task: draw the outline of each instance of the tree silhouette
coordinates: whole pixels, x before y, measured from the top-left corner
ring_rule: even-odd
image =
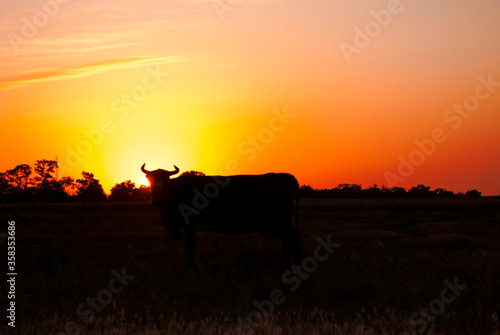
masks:
[[[134,188],[134,190],[132,192],[132,197],[134,201],[149,201],[151,200],[151,196],[150,187],[145,185],[140,185],[140,187],[138,188]]]
[[[478,191],[474,189],[472,190],[470,190],[465,193],[465,196],[470,197],[481,197],[481,192]]]
[[[392,194],[397,197],[401,196],[405,196],[407,193],[406,189],[402,187],[392,187],[391,190]]]
[[[83,171],[82,173],[83,179],[76,179],[77,195],[78,199],[84,201],[104,201],[107,199],[106,195],[103,190],[102,186],[99,182],[99,180],[95,179],[93,173]]]
[[[305,198],[316,197],[319,191],[313,188],[309,185],[301,185],[299,189],[300,197]]]
[[[445,189],[441,188],[437,188],[433,191],[437,196],[444,197],[450,197],[454,195],[454,193],[453,191],[449,191]]]
[[[128,180],[121,183],[114,184],[116,185],[111,188],[109,199],[111,201],[129,201],[133,200],[133,192],[135,188],[135,183],[134,183],[129,180]]]
[[[59,182],[63,188],[66,194],[71,197],[72,196],[76,196],[78,193],[77,186],[76,186],[74,178],[73,178],[69,176],[65,176],[60,179]]]
[[[2,196],[10,192],[12,187],[11,186],[9,182],[8,174],[6,172],[2,172],[1,174],[0,172],[0,196]]]
[[[12,169],[7,171],[7,178],[10,185],[16,190],[25,191],[31,184],[31,179],[30,177],[32,173],[31,165],[30,167],[28,164],[21,164]]]
[[[192,170],[188,171],[186,171],[181,174],[180,176],[187,175],[204,176],[206,175],[203,172]]]
[[[58,166],[57,161],[51,160],[41,159],[36,161],[34,170],[37,175],[33,178],[35,182],[35,196],[37,201],[61,201],[68,196],[67,195],[62,184],[55,180],[53,174]]]
[[[409,195],[414,196],[418,196],[418,197],[422,196],[424,197],[433,195],[434,194],[430,191],[430,187],[422,184],[420,184],[416,186],[411,188],[408,192]]]
[[[382,190],[380,188],[379,189],[377,184],[374,184],[374,186],[368,188],[364,190],[363,189],[363,194],[368,197],[381,197],[383,194]]]
[[[340,191],[339,194],[341,197],[345,197],[352,198],[360,196],[362,190],[362,186],[358,184],[354,184],[342,183],[344,184],[339,184],[336,190]]]
[[[37,188],[41,188],[41,189],[45,188],[50,181],[54,181],[55,179],[52,174],[58,166],[57,161],[51,160],[41,159],[36,161],[34,170],[39,175],[34,178],[37,183]]]

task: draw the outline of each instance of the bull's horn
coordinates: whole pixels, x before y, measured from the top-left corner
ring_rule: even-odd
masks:
[[[146,174],[150,172],[151,171],[149,171],[145,169],[145,164],[147,163],[144,163],[141,167],[141,171]]]
[[[173,171],[169,171],[169,176],[172,175],[176,174],[180,171],[178,167],[174,165],[175,170]]]

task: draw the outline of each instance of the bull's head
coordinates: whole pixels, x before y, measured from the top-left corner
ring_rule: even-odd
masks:
[[[174,165],[175,171],[170,171],[159,169],[153,171],[149,171],[145,169],[145,163],[141,166],[141,171],[146,174],[146,178],[149,180],[151,189],[151,196],[152,198],[151,203],[153,206],[160,207],[165,198],[166,193],[165,192],[166,184],[171,176],[179,172],[179,168]]]

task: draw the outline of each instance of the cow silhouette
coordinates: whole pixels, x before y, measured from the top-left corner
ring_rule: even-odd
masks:
[[[196,241],[196,232],[199,226],[214,232],[230,234],[244,234],[256,231],[265,236],[280,239],[283,246],[283,261],[287,263],[292,253],[295,261],[299,262],[300,244],[300,232],[298,224],[299,208],[299,185],[297,180],[293,175],[285,173],[271,173],[255,175],[207,176],[185,174],[174,178],[170,178],[179,172],[179,168],[174,166],[175,170],[171,171],[160,169],[148,171],[143,163],[141,170],[146,176],[150,183],[152,197],[151,202],[153,206],[158,207],[163,216],[163,222],[173,239],[180,240],[184,238],[187,261],[190,266],[194,265],[194,257]],[[293,206],[295,198],[295,225],[293,221]]]

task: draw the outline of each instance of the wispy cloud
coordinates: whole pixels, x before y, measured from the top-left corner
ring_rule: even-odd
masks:
[[[53,51],[57,49],[57,54],[81,54],[83,53],[124,47],[136,45],[140,43],[123,40],[120,33],[107,33],[93,34],[92,36],[89,34],[81,34],[68,37],[48,39],[50,38],[37,39],[31,42],[31,50],[45,50],[49,49]],[[137,35],[130,31],[130,35]]]
[[[132,57],[108,60],[87,64],[79,66],[54,69],[38,69],[30,71],[30,73],[24,75],[6,78],[0,78],[0,90],[5,90],[28,85],[39,82],[69,79],[84,77],[101,73],[118,69],[133,68],[142,66],[185,61],[186,59],[178,56],[162,57],[156,57],[140,56],[138,57]]]

